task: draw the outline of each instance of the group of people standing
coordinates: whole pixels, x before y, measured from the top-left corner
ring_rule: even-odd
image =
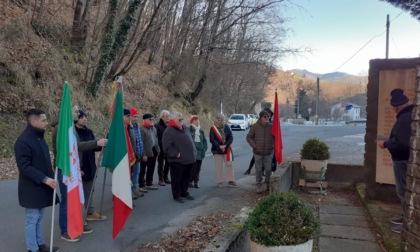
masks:
[[[159,181],[157,185],[164,186],[171,183],[172,196],[175,201],[183,203],[187,200],[195,200],[188,192],[189,187],[200,188],[199,182],[202,161],[208,148],[205,134],[200,125],[199,116],[191,116],[189,127],[183,123],[184,118],[182,114],[178,112],[161,111],[159,121],[154,124],[154,116],[149,113],[142,114],[143,124],[139,123],[139,114],[137,108],[124,109],[124,120],[126,132],[127,146],[132,154],[129,158],[131,167],[132,191],[133,200],[143,196],[149,191],[159,189],[153,183],[153,177],[157,160]],[[15,157],[19,172],[18,194],[20,205],[25,208],[25,240],[28,251],[50,251],[50,247],[45,242],[42,235],[42,221],[45,208],[53,205],[54,188],[60,187],[60,199],[56,198],[56,203],[60,203],[59,214],[59,225],[61,233],[61,239],[71,242],[78,242],[81,237],[69,237],[67,230],[67,187],[63,182],[63,175],[59,168],[57,172],[57,182],[54,177],[58,120],[54,121],[51,125],[53,129],[52,138],[54,161],[50,159],[49,149],[44,136],[48,125],[46,113],[39,109],[29,109],[26,113],[27,127],[18,138],[15,144]],[[92,196],[96,176],[98,171],[95,159],[95,152],[102,150],[107,144],[107,139],[97,139],[92,130],[87,127],[87,113],[74,106],[73,111],[73,117],[78,148],[84,193],[86,214],[83,233],[86,234],[94,232],[85,221],[102,221],[108,218],[94,210]],[[211,150],[215,160],[215,181],[221,188],[226,181],[229,187],[238,187],[235,181],[231,156],[231,145],[233,141],[233,136],[229,127],[224,124],[224,115],[218,115],[215,122],[210,131]],[[52,251],[59,252],[59,247],[54,247]]]

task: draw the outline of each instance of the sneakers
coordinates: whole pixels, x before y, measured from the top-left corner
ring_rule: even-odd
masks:
[[[62,234],[60,238],[66,241],[71,242],[77,242],[81,239],[78,237],[77,237],[73,239],[67,234]]]
[[[142,197],[145,195],[137,190],[135,190],[131,193],[135,196],[138,197]]]
[[[102,221],[107,219],[107,217],[96,212],[94,212],[92,213],[87,215],[87,216],[86,220],[89,221]]]
[[[147,187],[142,187],[138,190],[143,193],[147,193],[149,191],[145,188]]]
[[[39,245],[39,252],[50,252],[50,247],[45,244],[41,245]],[[55,252],[59,252],[60,250],[60,248],[56,247],[52,247],[52,251]]]
[[[198,182],[194,184],[195,189],[196,188],[200,188],[200,186]]]
[[[229,187],[236,187],[234,188],[239,187],[235,181],[229,181],[228,184]]]
[[[400,224],[396,226],[391,228],[391,232],[392,231],[396,233],[400,233],[399,234],[401,233],[403,228],[403,224]]]
[[[151,185],[150,186],[146,186],[146,189],[149,190],[158,190],[158,187]]]
[[[164,178],[164,182],[167,184],[171,184],[171,181],[170,180],[166,178],[165,180]]]
[[[391,223],[398,225],[403,223],[403,218],[402,216],[400,217],[396,217],[389,219]]]
[[[84,234],[88,234],[93,232],[93,229],[89,227],[86,225],[84,225],[83,235]]]
[[[184,203],[185,201],[181,198],[178,198],[174,199],[174,200],[180,203]]]
[[[160,182],[159,180],[159,185],[162,186],[166,186],[166,184],[162,179]]]

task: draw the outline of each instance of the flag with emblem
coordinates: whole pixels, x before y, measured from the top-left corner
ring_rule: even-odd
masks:
[[[57,151],[56,166],[62,171],[63,177],[63,182],[67,187],[67,231],[69,236],[73,239],[81,235],[83,231],[83,226],[82,207],[84,203],[84,197],[81,174],[79,161],[77,141],[73,120],[73,115],[70,95],[69,84],[65,82],[60,109],[56,147]]]

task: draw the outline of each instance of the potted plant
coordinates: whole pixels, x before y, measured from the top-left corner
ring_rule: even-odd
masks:
[[[314,209],[307,205],[293,193],[276,193],[268,196],[260,200],[257,204],[254,210],[250,213],[249,218],[246,224],[246,228],[249,233],[251,244],[251,252],[270,251],[312,251],[313,239],[318,235],[320,228],[319,220]]]
[[[306,140],[302,147],[300,151],[301,159],[301,166],[303,175],[305,182],[305,188],[307,182],[311,182],[318,183],[320,187],[320,191],[323,193],[322,182],[325,178],[325,176],[327,169],[328,160],[330,156],[329,148],[326,143],[316,138],[311,138]]]

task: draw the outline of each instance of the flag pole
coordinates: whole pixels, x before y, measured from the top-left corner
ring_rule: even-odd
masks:
[[[58,175],[56,174],[58,174],[57,169],[58,171],[58,167],[57,166],[54,172],[54,180],[56,183],[56,187],[54,188],[53,197],[52,215],[51,226],[50,243],[50,252],[52,252],[53,246],[54,229],[55,213],[56,197],[57,189],[57,185],[59,184],[57,179]]]
[[[113,118],[114,110],[115,112],[116,101],[117,87],[118,83],[121,83],[122,85],[122,76],[117,76],[116,79],[115,83],[116,83],[114,90],[114,97],[112,106],[111,111],[111,119]],[[104,194],[106,178],[107,173],[107,169],[104,169],[104,174],[102,190],[101,197],[99,215],[102,215],[103,205]],[[105,132],[105,133],[106,138],[109,130],[109,128],[111,123],[108,123],[108,127]],[[101,156],[100,160],[103,156],[103,154],[104,148],[102,148]]]

